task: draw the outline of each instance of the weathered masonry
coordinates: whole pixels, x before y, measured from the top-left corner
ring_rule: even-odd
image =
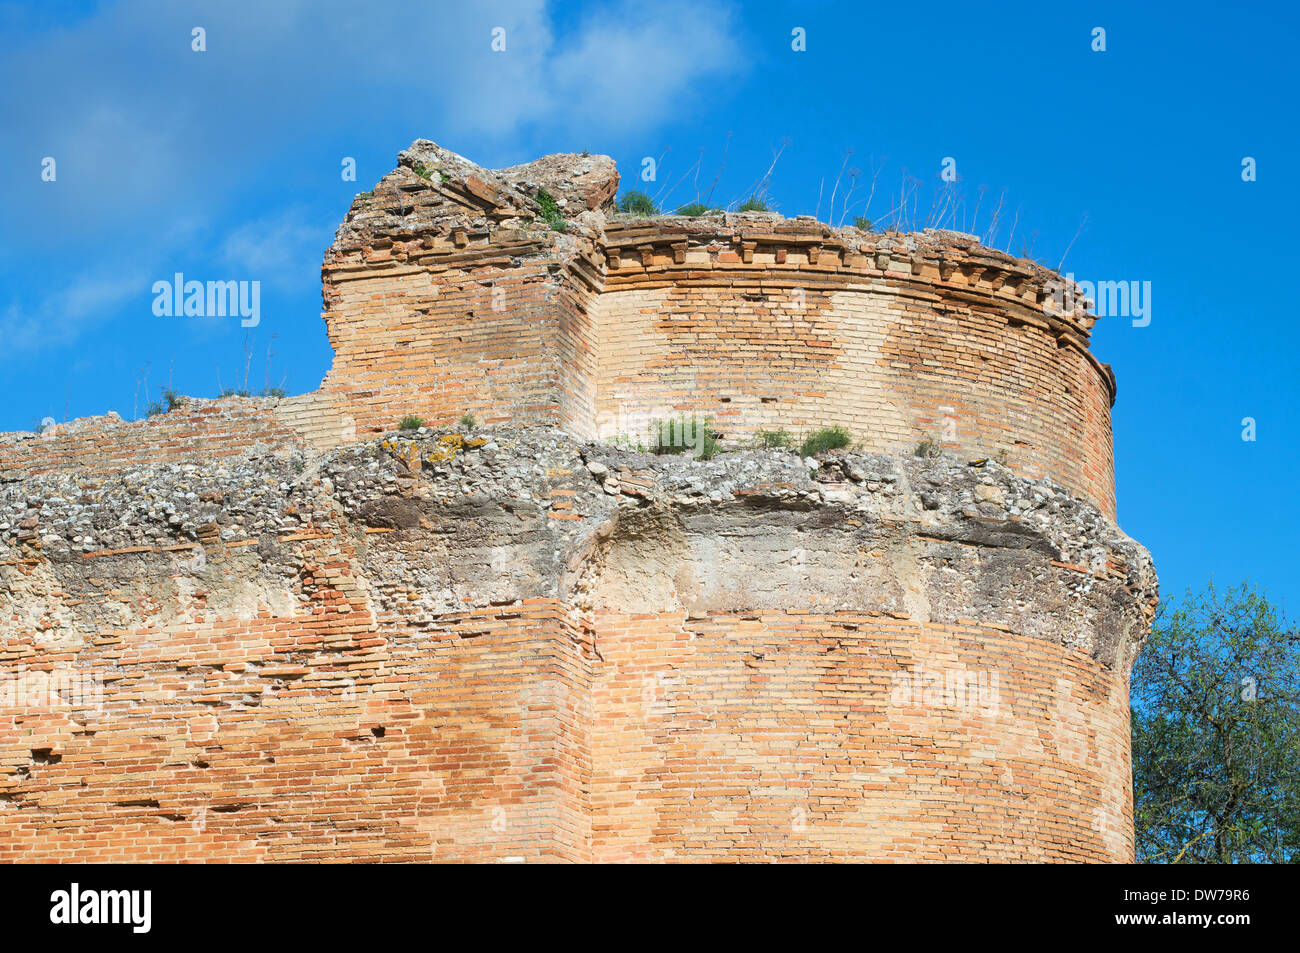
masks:
[[[1116,527],[1110,420],[1115,378],[1087,349],[1092,315],[1053,308],[1055,274],[951,232],[877,234],[766,214],[634,219],[612,212],[618,174],[607,157],[564,155],[492,172],[422,139],[351,210],[324,259],[324,316],[335,359],[319,390],[293,398],[198,400],[144,421],[89,417],[38,435],[0,434],[0,860],[542,860],[855,859],[1132,860],[1128,674],[1151,617],[1157,585],[1148,554]],[[654,418],[711,418],[728,451],[708,461],[620,450]],[[760,430],[809,431],[836,423],[851,430],[856,446],[808,462],[791,451],[751,448]],[[406,415],[425,418],[426,430],[395,432]],[[920,441],[939,443],[943,457],[915,457]],[[565,223],[553,229],[543,191]]]

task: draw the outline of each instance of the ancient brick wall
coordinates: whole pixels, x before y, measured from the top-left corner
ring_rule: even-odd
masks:
[[[926,439],[971,458],[997,456],[1023,475],[1056,480],[1115,516],[1110,408],[1116,392],[1113,375],[1087,349],[1093,318],[1083,306],[1068,314],[1056,307],[1061,278],[1031,261],[1013,258],[957,233],[879,234],[759,213],[698,219],[608,217],[618,172],[604,157],[555,156],[513,169],[488,171],[423,140],[401,155],[399,167],[356,201],[324,259],[324,318],[335,359],[318,390],[262,408],[208,406],[97,436],[94,422],[75,426],[81,437],[39,446],[10,439],[0,444],[0,467],[57,467],[81,459],[199,460],[210,446],[217,454],[297,440],[320,450],[387,432],[408,415],[445,427],[467,414],[484,424],[554,424],[579,437],[645,442],[650,422],[688,415],[710,419],[732,447],[772,428],[803,434],[829,425],[846,426],[859,446],[873,451],[911,453]],[[563,207],[563,232],[544,216],[538,197],[543,191]]]
[[[1054,307],[1052,273],[949,232],[888,236],[763,215],[632,220],[609,214],[618,175],[605,157],[563,156],[493,172],[422,141],[369,193],[359,196],[324,260],[324,317],[336,357],[319,390],[290,398],[197,400],[147,420],[87,419],[37,435],[0,435],[0,860],[1132,860],[1127,683],[1156,600],[1150,557],[1115,526],[1110,424],[1114,377],[1086,349],[1092,316]],[[713,419],[728,451],[709,461],[632,452],[649,419],[692,414]],[[809,462],[791,450],[750,447],[758,430],[806,431],[835,423],[851,430],[856,446]],[[393,433],[408,414],[436,428]],[[913,455],[924,439],[940,443],[942,457]],[[466,412],[486,428],[449,427]]]
[[[1028,477],[1051,477],[1115,515],[1109,410],[1115,395],[1114,377],[1087,349],[1093,319],[1084,306],[1064,314],[1061,278],[1031,261],[1013,258],[957,233],[879,234],[762,214],[641,219],[607,215],[616,171],[594,158],[567,157],[578,173],[534,169],[577,215],[558,233],[541,216],[535,188],[520,188],[518,170],[490,173],[430,144],[417,144],[371,194],[359,197],[325,260],[325,315],[336,357],[312,408],[315,416],[342,419],[349,435],[381,434],[408,413],[445,426],[466,413],[491,423],[554,423],[579,436],[645,442],[651,421],[690,415],[709,419],[733,445],[771,428],[801,433],[840,424],[866,449],[910,453],[925,439],[969,456],[999,456]]]
[[[56,424],[41,433],[0,433],[0,480],[17,480],[44,473],[65,472],[106,475],[148,462],[187,462],[241,455],[253,451],[290,453],[301,449],[304,442],[300,431],[278,414],[276,399],[231,397],[218,400],[190,400],[170,412],[126,422],[115,414]]]
[[[808,860],[1132,861],[1125,681],[1085,657],[977,625],[932,627],[856,614],[686,618],[681,615],[598,618],[594,626],[599,662],[576,641],[564,606],[536,604],[444,617],[430,630],[348,623],[345,618],[264,618],[105,633],[76,656],[79,670],[111,675],[103,710],[94,717],[57,705],[0,705],[6,727],[0,759],[0,861],[141,861]],[[890,703],[920,672],[913,703]],[[990,673],[995,679],[954,683],[952,672]],[[28,657],[28,673],[51,661]]]
[[[682,613],[601,617],[595,624],[603,662],[593,690],[595,705],[592,855],[601,861],[861,859],[905,861],[1131,861],[1132,824],[1126,680],[1084,655],[972,622],[938,626],[851,612],[827,614],[793,611],[687,617]]]
[[[0,658],[9,697],[0,699],[0,862],[64,862],[588,860],[581,686],[585,671],[571,644],[565,608],[545,601],[506,610],[476,610],[444,617],[431,629],[392,626],[352,611],[344,596],[333,610],[240,618],[200,612],[194,622],[104,631],[92,642],[67,655],[83,678],[105,678],[102,702],[80,708],[38,697],[39,672],[67,672],[46,645],[8,641]],[[345,564],[326,564],[304,571],[304,584],[333,599]]]
[[[727,454],[707,464],[579,445],[557,431],[494,430],[487,436],[445,433],[363,442],[302,461],[277,454],[132,468],[84,493],[84,474],[48,473],[0,489],[0,860],[518,860],[867,859],[1131,860],[1126,678],[1155,596],[1148,556],[1091,506],[997,464],[834,453],[814,471],[788,450]]]
[[[765,222],[757,215],[752,222],[689,223],[679,218],[656,224],[622,223],[608,228],[609,273],[596,309],[599,340],[597,415],[606,437],[635,431],[636,422],[688,413],[710,418],[725,436],[744,439],[762,430],[786,429],[797,435],[832,425],[846,426],[859,444],[874,451],[910,453],[927,438],[970,457],[1002,455],[1013,468],[1032,477],[1050,476],[1114,514],[1110,418],[1114,379],[1086,350],[1088,315],[1053,316],[1049,278],[1031,263],[1011,259],[951,233],[865,238],[810,222]]]
[[[363,437],[387,431],[405,416],[417,416],[436,426],[450,425],[467,413],[481,423],[534,422],[559,425],[580,436],[591,436],[594,404],[594,333],[590,316],[600,277],[592,210],[608,202],[618,178],[609,159],[573,158],[593,184],[574,186],[572,170],[549,175],[546,162],[491,174],[448,152],[418,143],[401,156],[402,165],[356,201],[327,256],[323,270],[325,319],[335,358],[317,396],[314,413],[345,419],[348,433]],[[535,178],[546,184],[576,217],[563,234],[540,216],[536,185],[521,187],[518,182]]]

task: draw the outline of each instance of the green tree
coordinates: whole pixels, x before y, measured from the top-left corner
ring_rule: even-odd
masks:
[[[1245,586],[1218,592],[1212,585],[1200,596],[1189,594],[1181,606],[1163,607],[1153,626],[1152,635],[1134,667],[1131,685],[1136,851],[1139,863],[1300,863],[1300,637],[1258,590]]]

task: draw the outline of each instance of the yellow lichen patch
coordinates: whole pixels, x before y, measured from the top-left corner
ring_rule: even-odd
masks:
[[[403,447],[399,456],[408,469],[413,470],[418,468],[420,464],[420,449],[416,444],[410,443]]]

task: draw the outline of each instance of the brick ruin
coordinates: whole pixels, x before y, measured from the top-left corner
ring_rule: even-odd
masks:
[[[1087,350],[1093,316],[1054,307],[1055,273],[952,232],[878,234],[764,213],[634,218],[613,211],[619,175],[608,157],[561,155],[494,172],[421,139],[347,214],[322,266],[324,314],[335,359],[319,390],[291,398],[192,400],[166,414],[127,423],[110,414],[0,441],[0,860],[1042,860],[1131,861],[1133,852],[1127,677],[1152,615],[1157,585],[1148,553],[1116,527],[1110,418],[1115,376]],[[648,421],[677,416],[711,419],[726,451],[707,461],[635,450]],[[788,449],[755,449],[755,435],[781,427],[795,434],[842,424],[855,446],[806,459]],[[423,417],[423,429],[397,431],[405,416]]]

